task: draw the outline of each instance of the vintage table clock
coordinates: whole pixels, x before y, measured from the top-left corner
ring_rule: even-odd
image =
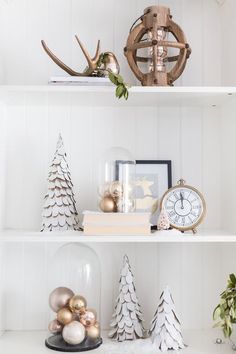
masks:
[[[164,195],[161,202],[161,208],[165,208],[167,212],[170,222],[170,226],[181,231],[186,231],[191,230],[196,234],[196,227],[202,222],[206,212],[206,204],[204,199],[201,193],[195,188],[185,184],[185,180],[181,179],[176,186],[169,189]]]
[[[191,54],[191,50],[187,42],[183,31],[172,19],[169,8],[164,6],[152,6],[145,9],[143,16],[139,17],[131,28],[124,51],[130,67],[136,76],[141,82],[143,86],[172,86],[174,82],[178,79],[183,72],[185,68],[187,60]],[[138,51],[145,48],[146,48],[148,53],[144,56],[138,55]],[[146,63],[146,72],[143,71],[143,63]],[[168,36],[172,34],[173,41],[168,40]],[[175,49],[174,48],[180,51],[177,53],[170,53]],[[171,68],[167,68],[168,63],[173,66]],[[135,26],[135,24],[139,19],[141,22]]]

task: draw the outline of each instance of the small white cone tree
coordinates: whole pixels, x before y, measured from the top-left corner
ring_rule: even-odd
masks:
[[[153,343],[159,351],[164,352],[171,350],[177,350],[185,348],[181,331],[181,326],[175,312],[175,307],[174,303],[169,287],[166,287],[161,295],[159,304],[153,319],[151,323],[150,334]]]
[[[158,218],[157,227],[158,230],[168,230],[170,227],[170,223],[167,212],[165,208],[166,207],[163,207]]]
[[[136,295],[136,291],[134,283],[134,277],[131,270],[128,257],[125,254],[123,261],[123,265],[119,282],[119,294],[117,298],[116,303],[115,309],[110,326],[112,328],[109,333],[109,337],[120,342],[128,340],[132,340],[140,338],[144,338],[145,332],[142,322],[143,320],[141,309]]]
[[[56,151],[50,168],[48,179],[48,191],[45,198],[42,215],[42,226],[41,231],[49,231],[72,230],[79,230],[78,215],[76,208],[73,190],[72,189],[73,185],[71,181],[71,177],[67,161],[67,158],[63,142],[61,135],[59,135]]]

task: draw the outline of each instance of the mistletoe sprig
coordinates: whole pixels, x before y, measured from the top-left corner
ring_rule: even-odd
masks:
[[[236,278],[235,274],[231,274],[229,275],[228,284],[226,290],[221,294],[221,298],[220,303],[215,309],[213,314],[213,318],[216,323],[214,327],[221,327],[226,338],[230,338],[233,332],[233,326],[236,322]]]
[[[127,100],[129,96],[129,91],[130,85],[125,82],[123,78],[120,74],[116,74],[109,70],[103,68],[102,66],[105,64],[106,58],[107,53],[102,53],[99,58],[97,65],[97,72],[98,76],[104,76],[104,71],[108,72],[108,76],[110,80],[116,87],[116,97],[119,99],[123,97],[124,97],[125,100]]]

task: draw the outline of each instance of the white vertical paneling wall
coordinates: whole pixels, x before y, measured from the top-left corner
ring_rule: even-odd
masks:
[[[175,21],[180,24],[184,31],[193,51],[185,72],[177,84],[190,85],[221,85],[221,8],[215,0],[156,0],[152,3],[148,0],[119,0],[100,0],[98,4],[92,0],[40,0],[12,0],[0,2],[0,42],[2,75],[0,74],[1,82],[5,84],[39,84],[46,83],[49,77],[53,75],[62,75],[63,71],[54,64],[43,51],[40,43],[41,39],[45,39],[50,47],[63,61],[77,70],[82,71],[86,64],[80,49],[73,36],[77,33],[85,44],[89,51],[93,56],[97,39],[101,39],[103,51],[114,51],[121,65],[121,70],[127,81],[132,83],[136,83],[135,77],[131,72],[123,54],[123,50],[131,25],[143,12],[144,8],[153,4],[162,4],[170,7]],[[234,66],[232,62],[230,67],[232,70]],[[228,10],[228,14],[234,13]]]

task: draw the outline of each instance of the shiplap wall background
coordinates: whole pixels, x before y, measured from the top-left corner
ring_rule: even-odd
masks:
[[[1,129],[6,135],[6,144],[1,140],[1,166],[5,166],[5,173],[1,173],[2,228],[39,230],[41,207],[46,187],[46,179],[59,131],[63,134],[73,179],[79,210],[95,208],[97,203],[97,161],[105,148],[117,145],[130,149],[136,159],[171,159],[173,163],[173,180],[183,176],[192,184],[201,189],[206,197],[208,208],[208,216],[204,227],[219,228],[227,224],[221,217],[222,206],[221,169],[223,165],[221,161],[221,110],[214,107],[81,107],[71,103],[71,96],[39,94],[12,94],[10,103],[0,111],[5,112],[7,120],[1,119]],[[92,54],[97,38],[101,38],[103,50],[114,50],[121,64],[122,72],[129,82],[136,83],[122,53],[130,25],[151,2],[142,0],[120,1],[101,0],[96,6],[95,1],[55,0],[1,0],[0,5],[0,46],[1,52],[0,79],[2,84],[45,84],[50,75],[61,75],[62,71],[50,61],[40,47],[40,39],[45,38],[49,45],[67,63],[76,68],[86,65],[73,37],[77,32]],[[231,245],[136,245],[91,245],[98,252],[102,269],[102,323],[104,328],[108,327],[117,290],[117,283],[123,254],[128,253],[135,273],[138,293],[148,325],[162,289],[169,282],[185,329],[208,328],[212,325],[211,317],[212,310],[224,285],[228,273],[235,268],[235,247]],[[61,245],[38,243],[16,243],[0,245],[1,304],[0,329],[46,329],[49,312],[47,301],[49,290],[47,283],[47,265],[51,255]],[[163,0],[162,4],[170,5],[175,20],[182,26],[194,52],[178,85],[218,85],[225,80],[229,84],[231,78],[224,73],[225,68],[221,59],[222,15],[229,16],[232,0],[220,8],[214,0]]]

